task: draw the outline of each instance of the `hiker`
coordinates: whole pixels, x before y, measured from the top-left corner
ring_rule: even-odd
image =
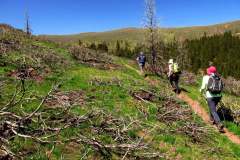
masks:
[[[220,132],[224,132],[224,125],[221,123],[219,115],[218,116],[217,111],[216,109],[217,105],[220,101],[222,97],[221,90],[222,92],[223,88],[224,85],[219,75],[218,75],[216,67],[212,66],[210,66],[207,70],[207,75],[203,76],[202,85],[200,89],[200,90],[201,93],[205,92],[205,94],[204,95],[207,101],[209,108],[210,114],[210,118],[214,125],[215,123],[217,127]]]
[[[173,91],[178,94],[180,93],[179,82],[179,80],[181,72],[179,69],[178,64],[173,62],[173,59],[170,59],[168,63],[168,73],[167,75],[171,85],[173,87]]]
[[[140,55],[136,58],[138,59],[136,59],[139,65],[141,73],[143,74],[144,69],[146,61],[146,57],[143,52],[140,52]]]

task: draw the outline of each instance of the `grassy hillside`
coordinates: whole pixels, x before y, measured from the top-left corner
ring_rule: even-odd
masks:
[[[55,41],[60,42],[75,42],[79,40],[88,41],[92,42],[95,41],[106,41],[108,42],[120,40],[127,40],[131,42],[140,42],[144,40],[144,37],[145,33],[144,29],[134,28],[125,28],[127,29],[122,29],[104,32],[95,32],[85,33],[70,35],[45,35],[39,36],[46,39]],[[160,31],[161,34],[164,39],[168,39],[173,37],[174,36],[179,40],[189,39],[193,39],[198,38],[204,35],[205,32],[208,35],[224,33],[226,31],[231,31],[235,34],[239,34],[240,32],[240,21],[236,21],[227,23],[208,26],[185,27],[179,28],[161,28]]]
[[[228,138],[218,132],[211,126],[203,122],[191,109],[188,105],[176,97],[172,92],[166,80],[153,76],[146,79],[137,72],[137,64],[130,60],[117,57],[105,56],[99,56],[100,53],[85,48],[62,48],[56,44],[32,38],[25,37],[23,33],[15,35],[8,33],[0,34],[1,53],[0,72],[0,139],[1,143],[0,150],[0,157],[8,154],[9,160],[12,157],[28,159],[129,159],[210,159],[218,160],[227,159],[231,160],[240,158],[240,146],[232,143]],[[22,73],[27,73],[26,77],[21,77]],[[100,57],[104,59],[96,59]]]

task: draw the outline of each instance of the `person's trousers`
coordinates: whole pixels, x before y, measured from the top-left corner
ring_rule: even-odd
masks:
[[[210,114],[210,118],[213,119],[216,124],[219,124],[220,123],[220,119],[218,113],[217,115],[217,111],[216,108],[218,103],[220,102],[221,98],[222,97],[214,97],[212,98],[207,98],[207,100],[209,108]]]
[[[145,63],[139,63],[139,65],[141,72],[143,72],[145,65]]]
[[[169,78],[170,83],[172,87],[176,90],[176,93],[179,93],[180,92],[179,85],[179,75],[175,74],[172,74]]]

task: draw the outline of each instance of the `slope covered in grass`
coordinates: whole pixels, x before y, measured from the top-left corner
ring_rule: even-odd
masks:
[[[96,32],[84,33],[69,35],[41,35],[42,38],[55,41],[58,42],[78,42],[79,40],[91,42],[101,41],[111,42],[115,42],[118,40],[125,40],[136,43],[139,42],[141,43],[144,39],[145,35],[145,33],[144,29],[134,28],[125,28],[127,29],[122,29],[110,31],[102,32]],[[239,21],[235,21],[233,22],[225,23],[221,24],[206,26],[187,27],[177,28],[162,28],[160,29],[161,37],[166,40],[167,40],[172,37],[176,37],[177,40],[194,39],[200,38],[200,37],[204,36],[205,32],[208,35],[219,34],[223,33],[227,31],[231,31],[234,35],[238,35],[240,32],[240,23]]]
[[[153,76],[146,79],[137,72],[137,64],[130,60],[117,57],[109,57],[113,65],[118,67],[98,67],[97,62],[87,59],[87,64],[75,59],[70,54],[68,48],[61,48],[56,44],[25,37],[1,37],[7,51],[2,54],[0,74],[0,114],[0,139],[2,143],[0,155],[7,152],[10,157],[22,157],[26,159],[85,159],[134,159],[227,159],[240,159],[239,145],[234,144],[209,125],[205,124],[197,115],[193,113],[188,105],[177,98],[171,91],[166,80]],[[9,72],[19,71],[19,65],[24,65],[20,69],[32,68],[42,76],[42,80],[38,81],[30,76],[24,79],[25,92],[21,87],[21,82],[17,75],[9,76]],[[19,49],[14,45],[9,48],[8,41],[19,42]],[[56,57],[57,61],[45,59],[50,52],[51,57]],[[13,96],[16,89],[20,93]],[[36,59],[35,54],[42,55]],[[107,63],[107,60],[100,63]]]

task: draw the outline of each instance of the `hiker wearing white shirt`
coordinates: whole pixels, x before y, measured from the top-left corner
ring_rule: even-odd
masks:
[[[173,62],[173,59],[170,59],[168,63],[169,64],[168,67],[168,73],[167,75],[169,79],[170,83],[173,88],[173,91],[178,94],[180,93],[179,82],[179,80],[181,72],[179,68],[178,64]]]
[[[206,93],[204,95],[208,103],[210,114],[210,119],[214,122],[212,123],[216,124],[220,132],[224,132],[223,128],[224,128],[223,124],[222,124],[216,109],[217,105],[220,101],[222,97],[221,91],[223,90],[223,83],[221,79],[217,74],[217,71],[215,67],[214,66],[210,66],[207,70],[207,75],[204,76],[202,81],[202,85],[199,92],[204,93],[202,92]]]

